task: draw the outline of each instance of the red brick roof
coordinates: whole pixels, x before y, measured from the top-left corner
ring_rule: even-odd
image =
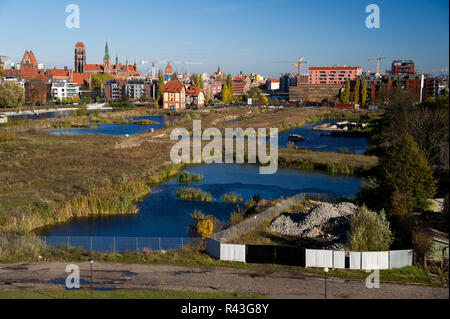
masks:
[[[5,76],[15,77],[26,80],[36,79],[40,79],[46,81],[48,81],[48,77],[41,73],[43,71],[34,71],[31,69],[23,69],[21,70],[5,70],[3,71]]]
[[[85,84],[85,82],[89,82],[90,73],[86,72],[82,73],[78,73],[74,72],[72,77],[72,81],[78,85],[79,86],[81,86]]]
[[[34,54],[30,49],[30,51],[26,51],[24,55],[24,59],[27,54],[28,54],[30,58],[32,64],[36,64],[36,65],[38,64]]]
[[[83,42],[77,42],[76,45],[76,47],[84,47],[84,46]]]
[[[45,72],[49,73],[53,76],[69,76],[71,71],[69,70],[59,69],[53,68],[55,69],[46,69]]]
[[[47,81],[49,80],[47,76],[43,75],[45,74],[38,73],[36,77],[36,79],[38,79],[42,80]]]
[[[267,80],[274,83],[279,83],[280,81],[280,79],[272,78]]]
[[[186,90],[186,94],[193,95],[193,96],[197,96],[202,92],[203,92],[201,88],[192,86],[187,89]]]
[[[162,90],[163,92],[174,93],[181,93],[183,88],[184,88],[184,84],[182,82],[176,81],[169,81],[163,86]]]
[[[103,71],[103,64],[86,64],[85,66],[85,70],[96,71]]]
[[[171,74],[173,73],[173,69],[171,65],[169,64],[168,64],[165,69],[165,74],[168,75],[166,74]]]

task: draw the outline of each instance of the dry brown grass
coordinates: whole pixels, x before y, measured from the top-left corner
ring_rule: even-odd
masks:
[[[139,134],[128,138],[101,135],[51,136],[43,128],[49,128],[61,122],[88,118],[74,116],[69,118],[34,121],[27,121],[14,126],[0,127],[0,133],[13,132],[15,139],[0,142],[0,228],[12,224],[19,224],[30,219],[33,210],[40,201],[48,201],[52,207],[62,207],[76,197],[89,195],[92,189],[104,187],[109,184],[125,181],[145,182],[149,184],[156,184],[176,175],[183,168],[171,166],[169,149],[176,142],[169,140],[170,130],[177,125],[192,130],[192,118],[202,118],[202,129],[215,126],[222,130],[226,127],[280,127],[306,121],[309,118],[330,113],[331,109],[303,110],[297,109],[263,110],[244,108],[179,112],[179,121],[171,126],[155,132]],[[341,161],[355,165],[374,165],[377,159],[352,155],[310,152],[305,151],[288,154],[281,150],[281,155],[293,161],[319,161],[325,157],[329,161]],[[136,109],[122,112],[99,114],[100,119],[117,119],[134,116],[153,114],[168,114],[165,110]],[[230,123],[225,122],[230,116],[242,119],[240,122]],[[352,111],[337,111],[342,112],[353,115]],[[355,114],[363,113],[358,110]]]

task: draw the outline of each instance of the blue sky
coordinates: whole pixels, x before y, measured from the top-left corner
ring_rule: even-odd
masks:
[[[276,76],[283,72],[293,72],[295,67],[286,64],[274,64],[275,61],[294,61],[301,55],[309,62],[306,66],[335,65],[361,65],[364,70],[376,70],[376,62],[368,62],[366,58],[378,55],[385,56],[398,56],[421,55],[415,59],[418,69],[431,69],[449,65],[449,0],[398,0],[394,1],[374,0],[316,0],[312,1],[288,0],[232,1],[200,0],[143,1],[131,0],[125,1],[81,0],[59,1],[51,0],[0,0],[0,55],[6,55],[19,62],[25,50],[32,49],[39,62],[49,67],[66,65],[73,69],[73,50],[76,42],[81,41],[87,46],[87,63],[102,63],[105,41],[108,41],[112,59],[117,53],[122,63],[128,57],[129,61],[158,59],[165,60],[202,61],[203,65],[187,66],[187,72],[214,72],[219,64],[223,71],[235,74],[240,71]],[[381,9],[381,29],[369,29],[365,28],[365,6],[376,3]],[[71,3],[79,5],[81,21],[80,29],[66,29],[65,22],[67,15],[64,8]],[[383,61],[382,70],[389,68],[391,61]]]

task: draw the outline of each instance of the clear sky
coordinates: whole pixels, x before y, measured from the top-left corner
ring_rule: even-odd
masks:
[[[287,64],[275,64],[270,62],[295,60],[301,55],[309,62],[306,66],[336,65],[361,65],[365,71],[376,69],[376,63],[367,61],[368,56],[400,56],[421,55],[415,59],[418,69],[431,69],[449,65],[449,0],[339,0],[230,0],[226,1],[206,0],[136,1],[64,0],[0,0],[0,55],[6,55],[19,62],[25,50],[33,50],[39,63],[44,63],[46,67],[73,67],[74,45],[81,40],[87,47],[87,63],[102,63],[105,41],[108,41],[112,60],[118,53],[121,63],[128,57],[129,61],[158,59],[165,60],[199,61],[205,64],[187,66],[187,72],[214,72],[219,64],[224,72],[236,74],[240,71],[276,76],[283,72],[294,72],[294,67]],[[376,3],[381,9],[381,29],[366,29],[366,5]],[[65,7],[72,2],[80,7],[80,29],[68,29],[65,25],[66,16]],[[382,70],[389,69],[391,61],[383,61]],[[184,66],[176,66],[180,72],[184,70]]]

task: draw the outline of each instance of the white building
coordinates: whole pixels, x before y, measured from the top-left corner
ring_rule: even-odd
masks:
[[[52,82],[51,94],[52,92],[52,97],[61,99],[66,98],[80,97],[79,96],[79,87],[74,83],[63,81]]]
[[[280,79],[275,79],[271,78],[273,79],[268,79],[266,82],[268,91],[269,90],[279,90],[280,88]]]
[[[22,87],[25,88],[25,80],[22,79],[20,80],[16,78],[3,78],[2,83],[9,82],[13,82],[18,84]]]

